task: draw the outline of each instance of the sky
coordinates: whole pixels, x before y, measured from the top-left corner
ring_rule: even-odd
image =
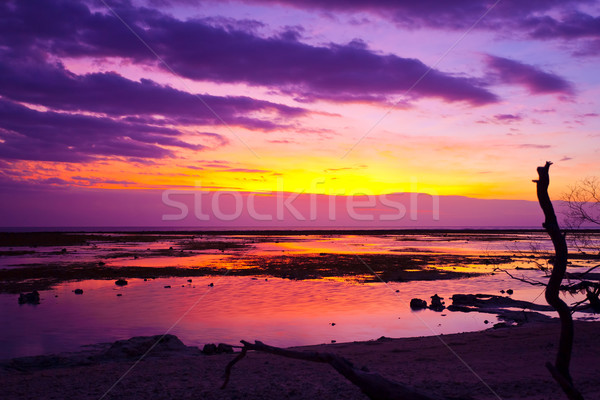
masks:
[[[535,168],[551,160],[551,197],[557,198],[579,179],[600,175],[600,75],[597,71],[600,52],[600,2],[583,0],[407,1],[232,0],[228,1],[179,0],[83,1],[38,0],[0,2],[0,172],[1,226],[114,225],[157,225],[170,219],[163,216],[181,208],[167,198],[194,192],[239,193],[246,214],[249,197],[274,208],[267,198],[277,192],[313,197],[322,205],[332,196],[378,196],[414,192],[449,198],[504,200],[513,207],[535,200]],[[472,209],[467,200],[452,212],[467,217]],[[496,223],[514,224],[499,215]],[[203,225],[197,217],[188,223]]]

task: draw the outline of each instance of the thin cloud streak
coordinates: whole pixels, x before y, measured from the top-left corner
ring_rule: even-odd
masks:
[[[573,95],[575,91],[571,83],[557,75],[556,74],[544,71],[539,68],[511,59],[489,55],[485,58],[488,66],[493,72],[493,76],[499,83],[520,85],[527,89],[531,94],[554,94]]]

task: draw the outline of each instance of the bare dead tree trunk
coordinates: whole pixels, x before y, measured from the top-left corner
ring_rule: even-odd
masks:
[[[378,374],[368,372],[355,368],[350,361],[340,356],[330,353],[308,352],[296,351],[267,345],[259,341],[252,343],[245,341],[240,341],[243,345],[242,352],[227,365],[225,373],[225,379],[222,389],[228,384],[232,367],[245,356],[248,350],[259,351],[295,359],[329,364],[337,371],[361,390],[366,395],[371,399],[378,400],[441,400],[441,398],[425,395],[397,382],[385,378]]]
[[[548,194],[549,180],[549,169],[552,162],[546,162],[545,166],[537,168],[539,179],[535,180],[536,184],[538,201],[545,215],[543,226],[551,238],[555,251],[555,261],[551,276],[545,291],[546,301],[558,312],[561,323],[561,328],[558,351],[555,364],[547,363],[546,365],[553,377],[559,384],[569,399],[574,400],[583,400],[582,396],[574,387],[569,370],[574,333],[573,322],[570,308],[559,296],[561,283],[566,271],[568,256],[568,250],[565,238],[560,230],[554,210]]]

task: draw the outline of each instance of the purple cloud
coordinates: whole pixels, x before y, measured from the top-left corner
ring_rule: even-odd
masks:
[[[486,61],[489,68],[493,70],[493,77],[501,83],[521,85],[528,89],[533,94],[542,94],[555,93],[568,95],[572,95],[575,91],[569,82],[555,74],[543,71],[536,67],[506,58],[488,55]]]
[[[239,168],[229,168],[231,169],[225,169],[224,171],[231,172],[235,172],[254,173],[269,173],[273,171],[260,169]]]
[[[267,141],[270,143],[281,144],[296,144],[298,143],[292,140],[282,139],[284,140],[271,140]]]
[[[544,40],[558,39],[566,41],[570,45],[575,47],[573,54],[579,56],[596,56],[600,48],[600,18],[578,9],[582,6],[589,10],[590,0],[532,0],[528,1],[510,0],[503,0],[499,2],[488,2],[477,0],[456,0],[452,1],[438,0],[420,1],[400,0],[349,1],[341,0],[237,0],[249,4],[274,4],[302,9],[316,9],[332,14],[347,13],[350,18],[349,24],[365,23],[365,18],[358,20],[353,16],[363,12],[387,19],[401,26],[413,29],[421,28],[465,31],[472,28],[489,31],[523,35],[531,39]],[[569,42],[574,39],[589,39],[585,42]]]
[[[594,17],[585,13],[577,11],[573,11],[566,14],[560,19],[549,16],[537,17],[532,17],[525,22],[531,28],[531,32],[532,37],[540,39],[554,39],[558,38],[567,39],[592,38],[600,38],[600,17]]]
[[[427,73],[425,78],[412,89],[411,95],[415,97],[436,97],[448,101],[465,101],[477,105],[495,102],[496,96],[480,86],[476,80],[462,77],[455,77],[436,70],[431,70],[419,60],[375,53],[353,42],[345,45],[332,44],[325,47],[312,46],[284,37],[261,38],[242,31],[229,31],[222,28],[205,25],[202,21],[181,21],[165,17],[153,21],[157,36],[154,41],[164,45],[162,54],[169,65],[182,75],[195,80],[209,80],[219,82],[241,82],[253,85],[274,86],[285,93],[299,96],[299,100],[311,101],[319,99],[338,101],[384,101],[386,96],[403,93]],[[199,38],[193,42],[186,39],[191,37]]]
[[[66,185],[70,184],[66,181],[62,179],[55,177],[45,179],[39,180],[36,182],[42,184],[61,185]]]
[[[386,101],[388,96],[402,94],[423,76],[428,75],[411,90],[411,97],[431,97],[450,102],[462,101],[477,105],[495,102],[498,98],[482,86],[477,79],[454,76],[428,67],[419,60],[375,53],[356,41],[343,45],[313,46],[299,42],[297,34],[284,34],[266,38],[235,26],[216,26],[205,20],[179,20],[154,10],[122,5],[115,9],[132,27],[179,74],[193,80],[234,83],[241,83],[271,87],[308,101],[323,99],[338,101]],[[4,28],[0,28],[1,41],[9,47],[47,52],[67,57],[119,57],[143,64],[158,64],[156,57],[146,48],[111,14],[91,11],[84,5],[62,4],[58,1],[39,2],[34,5],[19,1],[2,9]],[[96,80],[111,81],[115,76],[100,74],[85,77],[86,84],[94,85]],[[262,120],[256,129],[269,129]],[[149,83],[141,82],[145,90],[152,91]]]
[[[67,70],[59,63],[48,63],[34,55],[17,57],[12,54],[0,51],[0,95],[18,101],[42,105],[53,109],[76,112],[87,111],[106,114],[113,117],[127,117],[129,121],[153,125],[221,125],[225,122],[230,125],[256,129],[270,130],[283,127],[277,123],[247,116],[253,113],[273,113],[280,118],[288,118],[305,114],[307,110],[242,96],[230,96],[226,97],[203,94],[193,94],[161,85],[147,79],[142,79],[138,82],[127,79],[113,72],[78,75]],[[156,119],[154,115],[161,115],[166,119]]]
[[[527,144],[523,144],[515,145],[519,148],[524,148],[543,149],[547,149],[552,147],[551,145],[533,144],[525,143]]]
[[[196,132],[197,137],[198,136],[203,136],[212,140],[216,141],[218,146],[223,146],[228,144],[229,140],[225,137],[219,134],[210,132]]]
[[[496,121],[503,122],[507,122],[520,121],[523,119],[521,115],[507,114],[498,114],[493,116]]]
[[[87,177],[77,176],[72,176],[71,179],[78,181],[77,185],[88,186],[100,184],[104,184],[127,185],[132,185],[136,183],[132,181],[121,180],[117,180],[98,178]]]
[[[464,30],[470,28],[472,24],[488,11],[494,2],[488,2],[476,0],[457,0],[453,1],[437,0],[423,1],[401,0],[382,0],[364,1],[330,0],[326,1],[316,0],[237,0],[244,3],[255,4],[275,4],[293,7],[301,9],[316,9],[332,12],[344,12],[348,13],[367,12],[393,21],[401,25],[413,28],[421,27]],[[587,4],[587,0],[532,0],[528,1],[508,0],[502,0],[480,22],[477,28],[492,29],[504,28],[513,29],[518,28],[529,31],[534,29],[532,20],[527,25],[519,22],[559,10],[567,10],[579,4]],[[584,22],[588,22],[585,18],[580,17]]]
[[[600,49],[600,17],[591,15],[577,10],[569,10],[558,15],[552,15],[532,16],[524,20],[522,23],[523,28],[528,30],[531,38],[543,40],[563,40],[569,45],[573,46],[573,55],[578,56],[597,56]]]
[[[114,156],[148,158],[160,158],[174,155],[172,151],[161,146],[171,146],[196,150],[202,150],[205,146],[189,144],[176,138],[181,134],[177,130],[169,128],[129,123],[102,117],[52,112],[54,111],[41,112],[0,98],[0,158],[31,160],[78,162],[88,161],[96,157],[107,157]]]

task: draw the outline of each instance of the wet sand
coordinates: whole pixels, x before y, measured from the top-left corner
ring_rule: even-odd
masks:
[[[252,352],[234,367],[228,387],[222,391],[223,373],[233,354],[203,355],[195,347],[154,353],[135,365],[139,357],[134,354],[130,357],[119,353],[101,361],[89,359],[78,366],[52,366],[52,359],[46,359],[46,367],[40,367],[42,359],[14,362],[0,370],[1,396],[6,399],[43,399],[60,398],[99,399],[106,393],[106,399],[365,399],[364,395],[327,365],[288,359],[272,355]],[[559,329],[557,321],[479,332],[404,339],[381,339],[373,341],[302,347],[295,350],[325,351],[342,355],[356,364],[422,391],[457,399],[565,399],[543,364],[555,358]],[[578,322],[575,326],[575,339],[571,369],[574,381],[586,399],[600,399],[600,347],[597,342],[600,322]],[[121,382],[111,388],[132,366],[134,366]],[[239,338],[249,340],[261,338]]]

